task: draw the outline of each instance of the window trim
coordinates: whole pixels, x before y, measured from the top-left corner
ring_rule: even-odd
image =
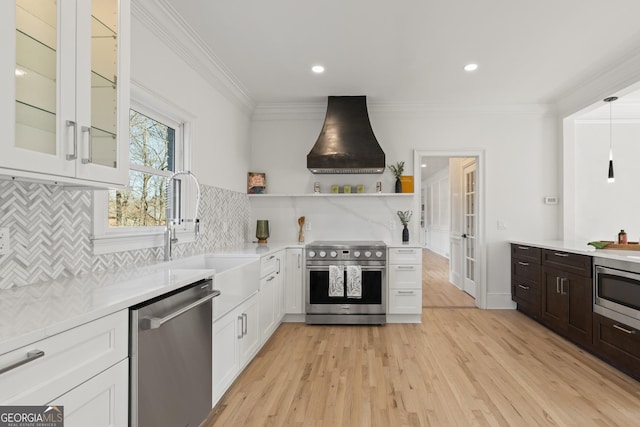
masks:
[[[91,238],[94,255],[153,248],[164,245],[164,226],[128,227],[121,229],[109,228],[108,223],[108,190],[94,190],[92,199],[93,219],[93,234]],[[176,144],[175,151],[176,158],[174,169],[179,170],[190,170],[191,158],[191,124],[193,116],[169,100],[157,94],[137,83],[132,82],[131,89],[131,109],[138,111],[171,126],[175,126],[176,136],[176,141],[182,140],[182,144]],[[176,229],[179,244],[195,241],[194,233],[184,225]],[[182,203],[182,209],[187,215],[190,198],[187,194]],[[127,169],[136,169],[127,162]]]

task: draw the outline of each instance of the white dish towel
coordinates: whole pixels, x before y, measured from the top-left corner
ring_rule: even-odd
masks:
[[[331,265],[329,267],[329,297],[344,297],[344,271],[343,266]]]
[[[347,298],[353,298],[358,299],[362,298],[362,283],[361,274],[362,276],[361,266],[357,265],[348,265],[347,268]]]

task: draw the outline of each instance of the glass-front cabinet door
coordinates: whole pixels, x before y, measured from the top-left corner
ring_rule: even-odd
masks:
[[[124,184],[128,181],[129,27],[129,0],[16,0],[3,2],[0,8],[0,23],[4,55],[0,85],[2,125],[8,132],[0,143],[3,154],[0,158],[0,173],[35,178],[73,182],[90,181],[90,184]]]

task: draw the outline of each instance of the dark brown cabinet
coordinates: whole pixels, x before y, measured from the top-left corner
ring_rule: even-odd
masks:
[[[593,339],[594,351],[602,358],[618,368],[636,378],[640,379],[640,331],[621,323],[595,313],[593,315]]]
[[[534,318],[539,318],[541,313],[541,306],[540,302],[541,295],[540,290],[541,268],[541,249],[523,245],[511,244],[511,276],[512,300],[516,302],[519,310]]]
[[[542,249],[541,309],[541,319],[549,328],[578,344],[588,348],[592,347],[593,309],[592,259],[588,256]]]

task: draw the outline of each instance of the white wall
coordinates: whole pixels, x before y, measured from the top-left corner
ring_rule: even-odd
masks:
[[[451,220],[450,201],[449,168],[445,168],[437,173],[423,180],[423,189],[426,193],[425,199],[426,221],[426,238],[425,247],[445,257],[449,257],[450,246],[449,241],[450,224]]]
[[[511,307],[510,292],[509,239],[554,239],[558,237],[558,206],[543,205],[543,196],[559,193],[556,119],[544,115],[544,111],[539,107],[487,108],[426,108],[421,110],[397,112],[385,107],[369,103],[369,111],[373,129],[389,163],[404,160],[407,166],[406,175],[413,175],[413,150],[484,149],[486,162],[485,211],[482,215],[486,232],[485,246],[488,299],[488,307]],[[321,104],[314,109],[284,109],[279,115],[276,108],[269,108],[269,115],[257,111],[252,124],[251,140],[252,148],[251,169],[267,173],[269,192],[280,193],[310,193],[314,181],[321,180],[326,183],[345,178],[326,175],[312,175],[306,168],[306,156],[316,140],[324,118],[323,108]],[[277,209],[282,199],[261,200],[259,205],[252,199],[253,215],[290,216],[289,223],[293,220],[292,205],[285,205],[281,211]],[[334,233],[334,228],[342,223],[344,208],[333,210],[333,219],[313,228],[314,238]],[[379,212],[367,211],[354,203],[353,209],[366,220],[380,221]],[[390,199],[385,201],[388,213],[383,217],[392,221],[392,212],[405,201]],[[393,179],[388,171],[382,177],[385,189],[390,189]],[[419,216],[412,220],[412,234],[419,233]],[[507,230],[497,230],[498,218],[507,224]],[[354,179],[368,179],[375,182],[376,176],[361,175]],[[326,205],[324,215],[330,218],[331,206]],[[416,195],[412,205],[418,207],[420,198]]]
[[[618,231],[623,228],[627,232],[629,241],[637,241],[640,236],[640,197],[638,197],[638,165],[640,161],[640,123],[624,122],[614,122],[613,142],[615,183],[607,183],[607,178],[609,151],[609,123],[600,121],[592,122],[576,122],[574,132],[575,143],[574,160],[574,174],[575,190],[573,196],[575,210],[574,231],[575,240],[586,242],[597,240],[616,240]]]
[[[161,96],[184,111],[185,118],[191,122],[192,158],[191,168],[201,183],[235,191],[246,192],[246,176],[250,160],[249,139],[250,117],[221,93],[214,84],[173,51],[134,16],[132,20],[132,43],[131,68],[132,80],[137,84]]]

